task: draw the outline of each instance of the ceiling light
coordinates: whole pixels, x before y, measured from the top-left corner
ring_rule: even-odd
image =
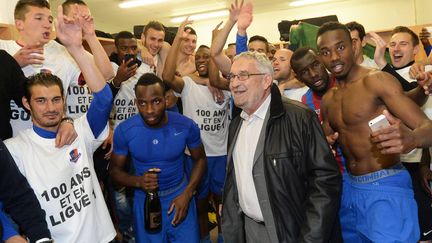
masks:
[[[129,8],[141,6],[155,4],[167,1],[165,0],[128,0],[130,1],[125,1],[119,4],[119,7],[122,8]]]
[[[294,1],[288,4],[291,6],[295,7],[299,6],[308,5],[316,3],[320,3],[327,2],[330,0],[297,0],[299,1]]]
[[[200,20],[212,18],[227,16],[229,15],[229,11],[227,10],[218,10],[220,11],[216,11],[203,13],[191,15],[189,16],[189,20]],[[179,16],[181,17],[176,17],[171,19],[171,22],[174,23],[180,23],[188,16]]]

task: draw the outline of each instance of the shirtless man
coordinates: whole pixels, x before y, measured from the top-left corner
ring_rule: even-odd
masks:
[[[338,79],[338,85],[330,90],[325,94],[321,108],[323,115],[323,127],[326,134],[330,135],[337,132],[339,143],[347,160],[347,168],[349,173],[347,185],[343,189],[343,193],[340,214],[344,240],[348,242],[360,242],[365,239],[375,242],[393,241],[410,242],[417,242],[419,234],[419,228],[417,218],[417,207],[414,199],[410,177],[408,173],[399,162],[399,154],[385,153],[385,149],[380,151],[386,143],[373,144],[371,140],[371,132],[367,122],[384,112],[392,127],[398,125],[386,109],[399,118],[413,131],[408,134],[411,149],[416,146],[424,146],[426,142],[423,131],[429,131],[431,123],[414,102],[404,95],[401,87],[396,80],[389,74],[364,68],[355,63],[351,38],[348,29],[342,24],[331,22],[320,27],[317,36],[317,44],[320,57],[325,66]]]

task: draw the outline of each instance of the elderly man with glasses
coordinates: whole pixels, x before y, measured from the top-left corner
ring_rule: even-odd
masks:
[[[230,90],[233,96],[235,105],[242,109],[241,115],[234,118],[229,129],[227,174],[224,189],[222,216],[222,232],[226,242],[337,242],[341,234],[336,230],[338,225],[337,214],[339,208],[341,177],[338,167],[321,128],[319,120],[314,112],[298,102],[281,97],[279,90],[273,82],[273,68],[266,56],[255,52],[245,52],[235,58],[228,76]]]

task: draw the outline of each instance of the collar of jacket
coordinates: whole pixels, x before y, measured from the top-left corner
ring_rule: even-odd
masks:
[[[271,91],[270,114],[270,118],[277,118],[283,115],[285,112],[284,107],[283,109],[282,97],[280,92],[279,89],[276,84],[272,84]]]

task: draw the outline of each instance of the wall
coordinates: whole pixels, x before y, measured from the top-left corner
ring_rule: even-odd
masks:
[[[13,14],[15,6],[18,0],[0,0],[0,23],[13,24],[14,24],[14,19]]]
[[[367,31],[377,30],[390,29],[398,25],[405,25],[410,26],[418,24],[432,23],[432,14],[429,13],[432,9],[432,0],[350,0],[352,1],[330,3],[314,6],[302,7],[259,14],[254,14],[254,20],[248,31],[249,36],[257,34],[263,35],[271,42],[279,42],[279,32],[276,24],[282,20],[290,20],[308,18],[336,14],[340,22],[344,23],[355,20],[363,24]],[[193,27],[197,30],[199,44],[207,44],[211,42],[210,26],[214,26],[221,21],[215,20],[203,22],[194,23]],[[227,43],[235,41],[235,30],[230,35]],[[416,10],[417,8],[418,14],[416,19]]]

